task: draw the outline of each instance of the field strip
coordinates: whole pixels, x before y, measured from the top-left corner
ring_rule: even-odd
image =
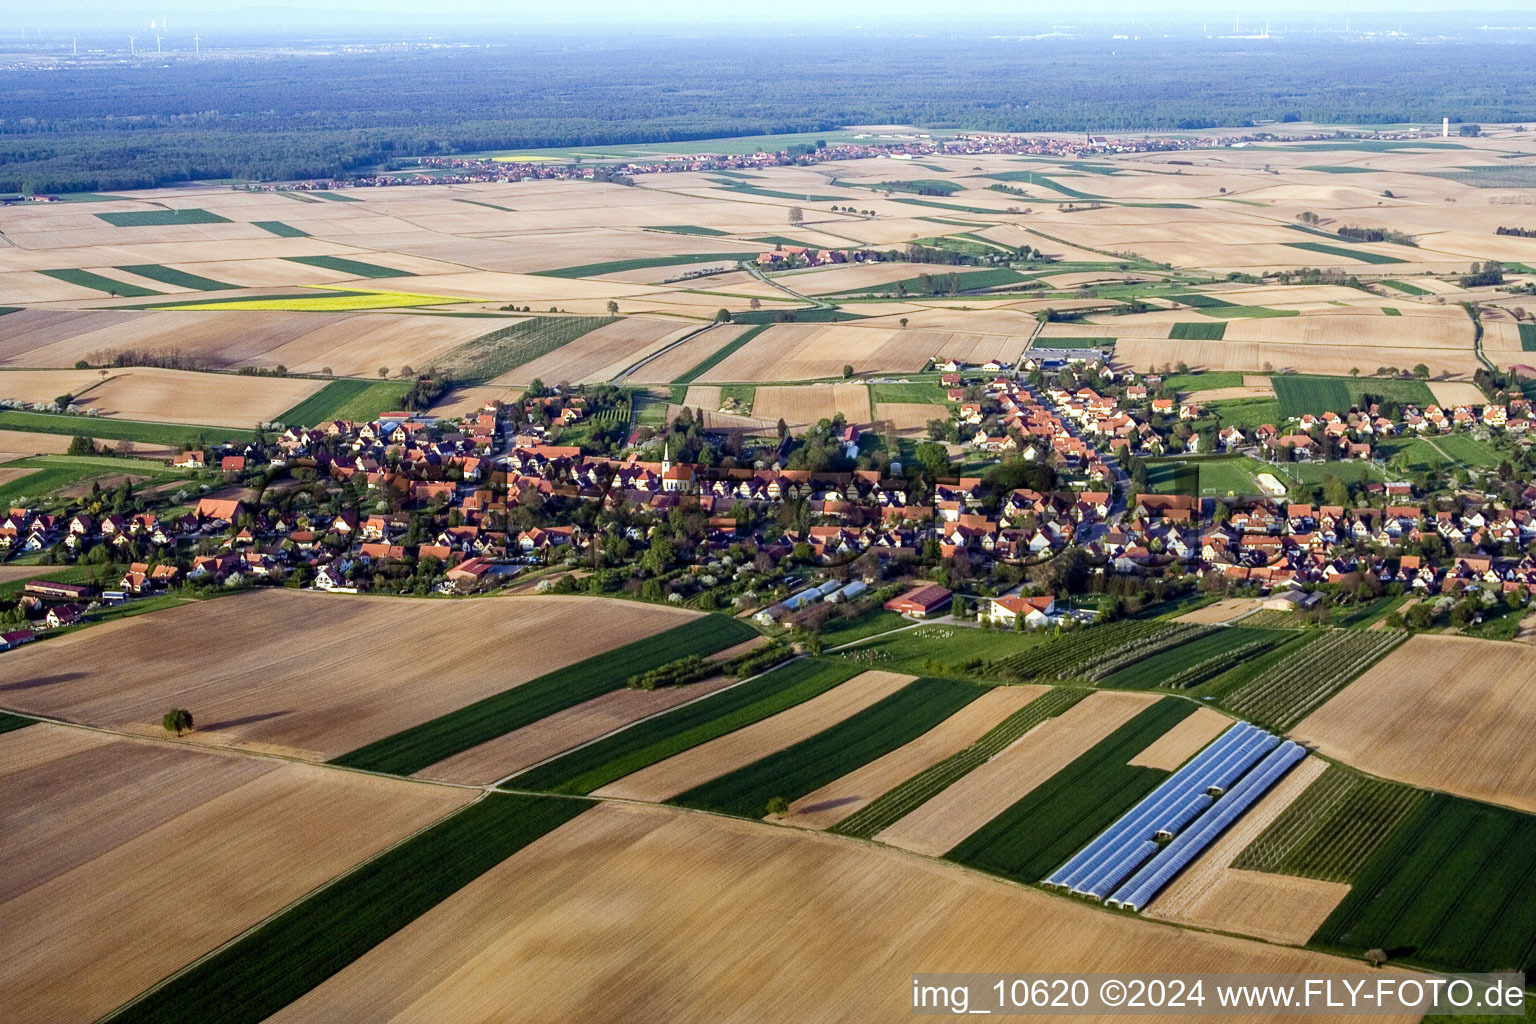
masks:
[[[0,979],[4,979],[9,1020],[93,1019],[370,856],[454,812],[477,794],[465,790],[418,785],[280,760],[255,758],[181,744],[144,742],[79,729],[43,725],[0,736],[7,780],[0,798],[0,819],[27,826],[5,829],[0,844],[8,866],[0,910]]]
[[[824,661],[801,657],[708,696],[632,724],[520,773],[501,780],[498,785],[515,783],[515,788],[551,791],[581,795],[690,748],[772,716],[815,697],[859,674],[857,667],[838,661]]]
[[[618,1017],[631,1021],[887,1021],[910,1017],[912,964],[1022,963],[1038,971],[1266,971],[1321,974],[1359,967],[1341,958],[1111,914],[945,863],[819,833],[656,806],[606,802],[536,841],[445,900],[274,1018],[272,1024],[324,1021],[458,1021],[499,1019],[513,1006],[519,1019],[549,1021],[614,1020],[614,986],[622,984],[627,1002]],[[763,965],[797,965],[790,984]],[[583,972],[571,971],[572,956],[580,956]],[[1259,1013],[1239,1021],[1282,1019]]]
[[[963,750],[999,723],[1047,691],[1043,686],[996,687],[919,737],[791,802],[788,813],[777,820],[783,823],[811,829],[829,828],[870,804],[874,799],[933,765]]]
[[[1317,745],[1319,751],[1374,775],[1536,812],[1536,747],[1529,739],[1536,727],[1536,649],[1524,644],[1449,636],[1416,635],[1386,656],[1296,726],[1295,737]]]
[[[255,1024],[295,1001],[525,846],[588,810],[592,804],[574,799],[493,793],[419,832],[322,887],[106,1018],[112,1023],[199,1024],[216,1019],[227,1024]]]
[[[750,626],[725,616],[709,615],[567,666],[334,758],[332,763],[407,776],[467,750],[597,696],[621,688],[629,675],[649,670],[691,654],[709,655],[755,635]]]
[[[1132,766],[1150,767],[1172,772],[1233,724],[1228,717],[1208,707],[1201,707],[1160,737],[1128,762]]]
[[[669,800],[688,790],[753,763],[763,757],[806,738],[886,698],[913,681],[914,677],[891,672],[867,671],[817,697],[761,721],[681,753],[594,791],[594,795],[660,802]]]
[[[733,683],[726,675],[718,676],[688,685],[662,687],[649,691],[621,688],[552,714],[529,725],[490,740],[415,772],[413,777],[481,786],[555,757],[572,748],[602,738],[627,725],[717,692]]]
[[[771,803],[794,800],[906,744],[981,697],[987,691],[977,684],[941,678],[921,677],[870,706],[794,744],[677,796],[673,802],[700,809],[751,817],[772,813]]]
[[[1349,885],[1232,868],[1232,862],[1322,775],[1329,764],[1319,757],[1310,757],[1296,766],[1232,827],[1194,861],[1151,905],[1147,913],[1165,920],[1253,935],[1271,941],[1298,944],[1306,942],[1349,891]]]
[[[1157,695],[1122,692],[1098,691],[1046,722],[876,836],[879,841],[931,856],[943,855],[1125,723],[1160,699]]]

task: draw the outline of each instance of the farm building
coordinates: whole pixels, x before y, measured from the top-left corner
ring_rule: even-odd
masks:
[[[950,603],[953,595],[949,589],[933,584],[928,584],[916,588],[885,603],[884,608],[905,615],[917,617],[925,617]]]
[[[994,623],[1012,625],[1018,618],[1022,618],[1026,626],[1037,628],[1051,624],[1054,620],[1056,610],[1053,596],[1048,595],[1039,597],[1011,596],[991,599],[986,610],[987,617]]]

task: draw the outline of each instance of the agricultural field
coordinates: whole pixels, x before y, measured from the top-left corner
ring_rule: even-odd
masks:
[[[1175,649],[1214,629],[1208,626],[1147,620],[1125,620],[1085,632],[1064,634],[1021,652],[988,663],[984,670],[987,675],[1011,682],[1076,680],[1098,682],[1114,675],[1117,671],[1168,650]]]
[[[1312,937],[1312,944],[1325,948],[1381,948],[1395,951],[1398,958],[1435,967],[1468,970],[1531,970],[1536,964],[1536,846],[1536,817],[1439,793],[1426,796],[1357,873],[1351,892]]]
[[[1242,660],[1267,651],[1290,637],[1285,631],[1246,628],[1242,625],[1202,633],[1186,618],[1180,618],[1179,624],[1192,626],[1188,640],[1160,651],[1139,654],[1131,663],[1101,678],[1099,685],[1137,689],[1148,689],[1159,686],[1174,689],[1185,689],[1199,685]]]
[[[886,671],[866,671],[827,691],[772,716],[686,750],[593,791],[598,796],[658,802],[676,800],[696,788],[747,767],[770,755],[790,747],[881,703],[914,682],[913,677]],[[752,808],[754,818],[766,812]]]
[[[1159,702],[1150,695],[1101,691],[1089,695],[1042,722],[999,753],[950,784],[874,836],[879,841],[931,856],[946,855],[1088,752]],[[1149,734],[1120,760],[1121,766],[1156,737]],[[1170,699],[1170,704],[1192,711],[1194,706]],[[1026,880],[1037,881],[1045,872]]]
[[[100,456],[71,456],[64,454],[46,454],[10,461],[0,468],[0,502],[12,507],[59,494],[89,492],[89,481],[102,479],[127,480],[133,483],[171,481],[183,476],[183,471],[169,469],[162,463],[146,460]]]
[[[1043,878],[1133,806],[1164,778],[1167,772],[1130,763],[1138,754],[1196,710],[1189,702],[1166,697],[1137,714],[944,854],[952,860],[1023,882],[1033,882]]]
[[[697,615],[658,606],[602,603],[604,618],[615,627],[600,632],[575,628],[599,599],[519,596],[515,618],[499,599],[463,604],[423,601],[405,618],[394,599],[267,590],[202,602],[110,623],[5,655],[8,677],[25,685],[8,698],[13,708],[131,733],[156,735],[164,708],[177,704],[194,709],[199,727],[188,739],[318,760],[332,758],[503,693],[560,668],[634,640],[697,622]],[[568,637],[558,650],[530,646],[514,665],[504,660],[505,649],[553,629]],[[313,667],[335,656],[328,686],[314,685]],[[166,645],[167,634],[219,638],[199,644]],[[265,641],[279,631],[288,640],[278,647]],[[410,771],[457,752],[448,748]],[[391,653],[406,649],[415,652],[406,663]],[[69,664],[69,679],[57,679],[58,665]],[[622,686],[623,678],[604,678],[609,687]]]
[[[332,420],[363,422],[375,420],[382,412],[397,410],[409,387],[407,383],[343,379],[330,382],[321,389],[281,415],[277,419],[287,425],[313,426]]]
[[[7,870],[0,888],[0,976],[5,982],[4,1013],[12,1020],[92,1020],[340,873],[460,807],[474,794],[286,762],[143,741],[46,723],[0,734],[0,819],[9,824],[0,834]]]
[[[746,817],[761,817],[772,812],[768,804],[775,799],[792,802],[919,738],[982,696],[987,690],[976,684],[933,678],[918,678],[891,695],[808,738],[675,796],[672,801],[683,806]]]
[[[1415,635],[1296,725],[1294,735],[1357,768],[1404,782],[1536,812],[1536,767],[1528,738],[1533,727],[1531,694],[1536,685],[1536,650],[1528,645],[1448,636]]]
[[[851,424],[859,425],[868,424],[870,417],[869,389],[861,383],[793,386],[760,386],[756,388],[752,408],[753,418],[774,421],[782,419],[793,429],[802,429],[823,419],[831,419],[840,414]]]
[[[583,795],[682,752],[774,716],[818,696],[859,674],[859,670],[843,663],[801,658],[710,697],[656,716],[515,775],[512,781],[519,788]]]
[[[109,371],[78,370],[0,371],[0,397],[30,402],[50,402],[62,395],[72,395],[75,404],[105,418],[249,429],[275,418],[322,387],[322,381],[300,378],[253,377],[136,367]],[[89,420],[82,420],[82,432],[89,433]]]
[[[1416,405],[1421,408],[1436,400],[1429,385],[1417,380],[1361,379],[1288,375],[1275,375],[1272,380],[1284,417],[1298,417],[1306,413],[1320,415],[1325,412],[1346,413],[1352,408],[1364,406],[1368,395]]]
[[[669,1018],[708,1018],[726,1004],[752,1020],[813,1019],[831,1005],[859,1005],[865,1017],[887,1019],[909,1013],[910,963],[1009,961],[1044,971],[1345,970],[1345,961],[1322,954],[1177,929],[1097,911],[930,861],[818,834],[660,807],[604,803],[539,839],[459,890],[271,1018],[278,1024],[349,1016],[455,1018],[482,1004],[517,1006],[532,1019],[580,1018],[600,997],[598,981],[573,985],[564,964],[574,943],[599,977],[615,977],[639,960],[649,967],[629,989],[637,1003],[664,1005]],[[740,958],[749,954],[782,964],[803,956],[850,965],[841,971],[804,971],[793,985],[761,985]],[[815,928],[784,929],[784,920],[815,920]],[[627,909],[620,920],[611,911],[618,899]],[[677,886],[680,871],[691,883]]]
[[[1259,724],[1280,730],[1291,729],[1403,642],[1404,638],[1399,632],[1331,631],[1234,689],[1223,692],[1222,703],[1236,713]]]

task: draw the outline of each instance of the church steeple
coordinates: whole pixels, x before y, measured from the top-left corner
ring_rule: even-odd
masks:
[[[662,471],[664,475],[671,469],[671,463],[669,453],[669,442],[664,444],[664,451],[662,463]]]

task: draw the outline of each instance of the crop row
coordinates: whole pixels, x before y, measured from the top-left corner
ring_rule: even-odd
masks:
[[[862,669],[842,662],[803,658],[778,667],[765,674],[631,726],[515,776],[510,784],[520,789],[585,794],[671,756],[785,710],[829,690],[858,674]]]
[[[1122,668],[1185,645],[1222,629],[1215,625],[1181,625],[1170,626],[1160,632],[1134,639],[1114,649],[1101,652],[1079,663],[1074,670],[1074,675],[1090,681],[1097,681]]]
[[[1421,804],[1425,792],[1397,783],[1374,779],[1333,764],[1234,860],[1233,867],[1345,883],[1351,882],[1377,848]]]
[[[582,800],[492,793],[410,838],[262,924],[258,928],[108,1018],[116,1024],[179,1024],[257,1024],[304,995],[517,851],[593,805]]]
[[[835,826],[831,831],[861,838],[870,838],[887,828],[990,759],[1028,732],[1047,720],[1061,714],[1086,696],[1089,691],[1075,688],[1053,688],[1011,715],[965,749],[925,769],[879,797]]]
[[[1292,727],[1346,686],[1355,678],[1401,643],[1407,636],[1396,631],[1374,632],[1335,630],[1284,660],[1224,699],[1231,709],[1254,721],[1282,730]]]
[[[1107,652],[1116,651],[1138,640],[1172,630],[1174,635],[1194,627],[1151,621],[1128,620],[1060,636],[1046,643],[989,663],[987,669],[990,674],[1016,681],[1025,681],[1038,678],[1063,679],[1075,677],[1078,666]]]
[[[1138,714],[948,852],[946,858],[1027,883],[1039,881],[1152,790],[1169,772],[1127,763],[1196,709],[1194,703],[1169,696]]]
[[[692,654],[703,656],[718,652],[757,635],[747,624],[722,615],[709,615],[571,665],[379,740],[334,759],[335,764],[407,776],[438,761],[525,726],[560,711],[622,687],[630,675],[642,673]]]
[[[457,383],[481,383],[517,368],[613,321],[614,317],[592,316],[570,317],[535,317],[517,322],[471,340],[445,353],[439,360],[448,376]]]
[[[1200,684],[1214,677],[1242,660],[1270,650],[1286,638],[1282,635],[1273,634],[1252,639],[1191,664],[1161,681],[1158,685],[1173,689],[1186,689]],[[1236,629],[1225,632],[1237,633]]]
[[[882,700],[808,738],[676,796],[672,802],[694,808],[749,817],[762,817],[775,797],[789,803],[914,740],[987,691],[980,685],[924,676]]]
[[[1359,871],[1352,890],[1313,936],[1314,943],[1328,948],[1355,951],[1377,948],[1426,966],[1456,970],[1531,970],[1536,964],[1536,817],[1443,794],[1430,794]]]

